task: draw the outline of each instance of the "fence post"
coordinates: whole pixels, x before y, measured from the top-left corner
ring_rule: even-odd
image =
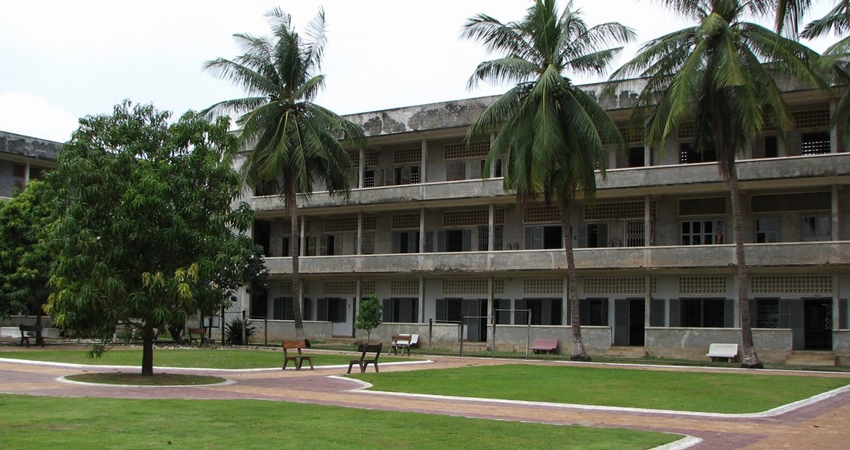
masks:
[[[429,319],[429,332],[428,343],[429,341],[428,350],[428,351],[429,356],[432,352],[432,344],[433,324],[433,319]]]
[[[221,309],[220,322],[220,333],[221,345],[224,345],[225,329],[225,309],[223,308]]]
[[[459,356],[463,356],[463,319],[462,317],[460,324],[459,322],[458,334],[458,338],[460,343]]]
[[[246,345],[248,344],[246,339],[247,335],[247,325],[246,312],[244,309],[241,311],[242,321],[242,345]]]
[[[267,346],[268,344],[268,322],[267,313],[264,317],[264,345]]]

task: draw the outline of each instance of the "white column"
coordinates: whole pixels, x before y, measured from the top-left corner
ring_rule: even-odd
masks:
[[[425,281],[424,277],[419,276],[419,323],[425,323]]]
[[[363,214],[361,210],[357,216],[357,225],[356,246],[356,250],[355,255],[362,255],[363,230]]]
[[[365,149],[362,147],[359,151],[358,177],[358,188],[363,188],[365,183],[364,184],[365,170]]]
[[[494,243],[495,245],[495,217],[494,219],[495,211],[494,204],[491,203],[489,206],[489,210],[488,233],[489,231],[488,240],[488,251],[495,251]],[[491,282],[492,285],[492,279]]]
[[[839,225],[840,227],[840,201],[839,203],[840,190],[838,185],[833,185],[832,188],[831,209],[832,241],[840,241]]]
[[[420,183],[424,183],[427,182],[427,169],[428,143],[424,138],[421,142],[421,150],[420,173],[419,175],[420,179]]]
[[[841,137],[840,128],[839,130],[840,125],[837,125],[830,128],[830,153],[838,153],[839,149],[839,145]],[[838,103],[838,99],[830,99],[830,117],[834,117],[835,111],[837,107]]]
[[[420,215],[419,234],[420,232],[419,239],[419,253],[425,253],[425,208],[420,208]]]
[[[652,237],[651,220],[651,199],[649,195],[645,195],[644,198],[644,235],[645,233],[644,242],[644,246],[650,246],[654,244],[651,241]]]

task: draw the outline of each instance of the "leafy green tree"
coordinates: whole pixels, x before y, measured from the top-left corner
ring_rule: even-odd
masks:
[[[314,103],[314,98],[324,85],[325,76],[315,73],[320,69],[326,41],[324,13],[322,9],[306,29],[309,40],[304,40],[291,26],[291,18],[278,8],[267,14],[273,34],[272,38],[239,34],[233,35],[245,53],[232,60],[220,58],[205,62],[204,69],[243,88],[252,96],[219,102],[204,111],[209,117],[231,113],[241,114],[236,124],[241,127],[239,138],[241,148],[249,151],[241,171],[251,187],[263,186],[272,190],[282,198],[291,222],[290,254],[292,259],[293,310],[297,339],[305,339],[300,302],[299,245],[298,194],[310,194],[316,182],[322,182],[331,195],[349,193],[351,160],[340,139],[361,139],[364,133],[359,126]]]
[[[502,160],[505,188],[515,191],[523,202],[536,198],[542,193],[547,204],[556,199],[560,207],[569,286],[573,343],[571,358],[575,360],[589,360],[582,341],[577,283],[572,241],[570,211],[579,193],[592,200],[596,187],[594,168],[605,169],[603,142],[622,142],[618,128],[595,99],[574,85],[564,72],[602,73],[621,49],[605,47],[633,40],[634,34],[632,30],[618,23],[608,23],[588,27],[570,1],[561,13],[555,0],[536,0],[522,21],[504,23],[482,13],[472,17],[465,26],[463,37],[481,42],[488,50],[502,54],[500,58],[480,63],[469,81],[470,88],[480,80],[518,83],[485,110],[468,131],[467,142],[497,133],[486,161],[487,171]]]
[[[636,106],[636,118],[643,119],[642,111],[649,109],[645,127],[647,142],[653,145],[661,143],[683,123],[693,121],[695,133],[694,149],[698,151],[716,151],[719,171],[727,184],[731,196],[735,255],[738,278],[738,298],[744,355],[743,367],[762,368],[753,343],[747,295],[748,275],[743,244],[741,207],[735,156],[746,148],[749,138],[772,124],[783,130],[791,126],[792,120],[788,107],[773,76],[782,73],[814,85],[819,79],[809,64],[818,58],[813,51],[762,26],[743,20],[748,16],[760,17],[768,13],[774,3],[764,0],[658,0],[664,5],[685,18],[695,20],[697,24],[652,40],[644,45],[637,56],[613,74],[611,78],[620,79],[636,75],[646,79],[646,86],[639,96]]]
[[[377,295],[373,294],[370,298],[361,302],[360,307],[355,319],[355,329],[364,330],[367,332],[367,344],[370,340],[371,332],[382,323],[382,305]]]
[[[51,239],[59,254],[51,283],[55,289],[46,308],[61,328],[102,339],[92,352],[99,355],[117,326],[128,327],[140,333],[143,341],[142,375],[153,375],[153,330],[183,321],[197,310],[208,316],[232,303],[232,292],[242,284],[249,261],[258,248],[243,233],[253,221],[253,214],[245,203],[232,206],[241,193],[242,183],[230,160],[236,148],[235,138],[228,133],[229,122],[225,117],[211,124],[197,113],[189,112],[172,125],[167,123],[170,114],[146,105],[133,105],[127,101],[116,106],[112,115],[86,116],[58,157],[59,167],[46,178],[57,189],[60,216]]]
[[[50,186],[38,181],[31,181],[26,190],[17,194],[7,202],[0,204],[0,318],[4,318],[13,313],[23,312],[36,315],[36,324],[40,324],[44,306],[51,291],[49,284],[51,273],[50,267],[54,257],[45,242],[55,218],[55,204]],[[39,333],[36,339],[40,345],[43,336]]]

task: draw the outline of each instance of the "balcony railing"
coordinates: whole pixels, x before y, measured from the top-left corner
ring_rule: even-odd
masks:
[[[300,271],[304,274],[349,274],[354,273],[377,274],[478,273],[509,273],[566,269],[564,251],[559,249],[479,252],[358,255],[304,257],[300,258]],[[710,245],[704,246],[680,246],[620,248],[587,248],[575,249],[576,268],[585,271],[663,269],[709,269],[728,268],[734,265],[734,245]],[[745,245],[748,266],[754,268],[803,267],[819,268],[850,265],[850,241],[826,242],[751,244]],[[265,260],[271,274],[291,274],[291,257],[270,257]]]
[[[406,203],[427,202],[429,206],[459,206],[463,200],[481,204],[500,200],[508,202],[512,201],[513,195],[503,190],[503,178],[449,181],[353,189],[347,201],[341,197],[332,197],[326,192],[316,192],[309,196],[299,196],[299,207],[307,210],[369,207],[373,209]],[[716,163],[699,163],[609,170],[605,178],[597,175],[597,195],[602,198],[634,193],[621,191],[639,189],[642,194],[669,193],[671,188],[678,190],[682,186],[711,185],[723,185]],[[835,182],[836,177],[850,178],[850,152],[806,156],[743,160],[738,162],[739,181],[743,184],[797,179],[804,180],[821,179],[826,183]],[[277,196],[257,196],[250,200],[251,207],[259,213],[283,212],[283,203]]]

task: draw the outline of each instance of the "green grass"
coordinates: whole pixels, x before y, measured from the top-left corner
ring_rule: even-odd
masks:
[[[144,376],[139,373],[116,373],[88,373],[66,376],[66,379],[77,382],[122,385],[161,386],[195,386],[216,384],[226,382],[223,378],[211,376],[160,373],[149,376]]]
[[[747,413],[760,412],[849,384],[849,379],[769,375],[673,372],[565,366],[504,365],[452,369],[357,375],[355,377],[373,384],[375,390],[385,391],[546,402],[722,413]]]
[[[283,363],[283,352],[264,350],[239,350],[203,348],[199,349],[155,349],[153,355],[155,366],[170,367],[233,369],[268,368],[281,367]],[[141,367],[142,353],[140,349],[112,349],[99,358],[88,358],[88,350],[60,350],[0,351],[0,358],[22,359],[92,365],[111,365]],[[314,355],[313,362],[315,366],[344,365],[357,356],[324,353],[310,354]],[[379,362],[411,361],[407,358],[382,357]],[[287,367],[293,367],[292,362]],[[305,361],[305,367],[309,366]]]
[[[353,449],[506,449],[529,448],[552,449],[647,449],[679,439],[675,435],[620,429],[605,429],[523,423],[299,404],[249,400],[228,401],[208,400],[132,400],[81,398],[64,398],[0,395],[0,421],[3,430],[2,447],[12,449],[141,449],[158,448],[181,449]]]

